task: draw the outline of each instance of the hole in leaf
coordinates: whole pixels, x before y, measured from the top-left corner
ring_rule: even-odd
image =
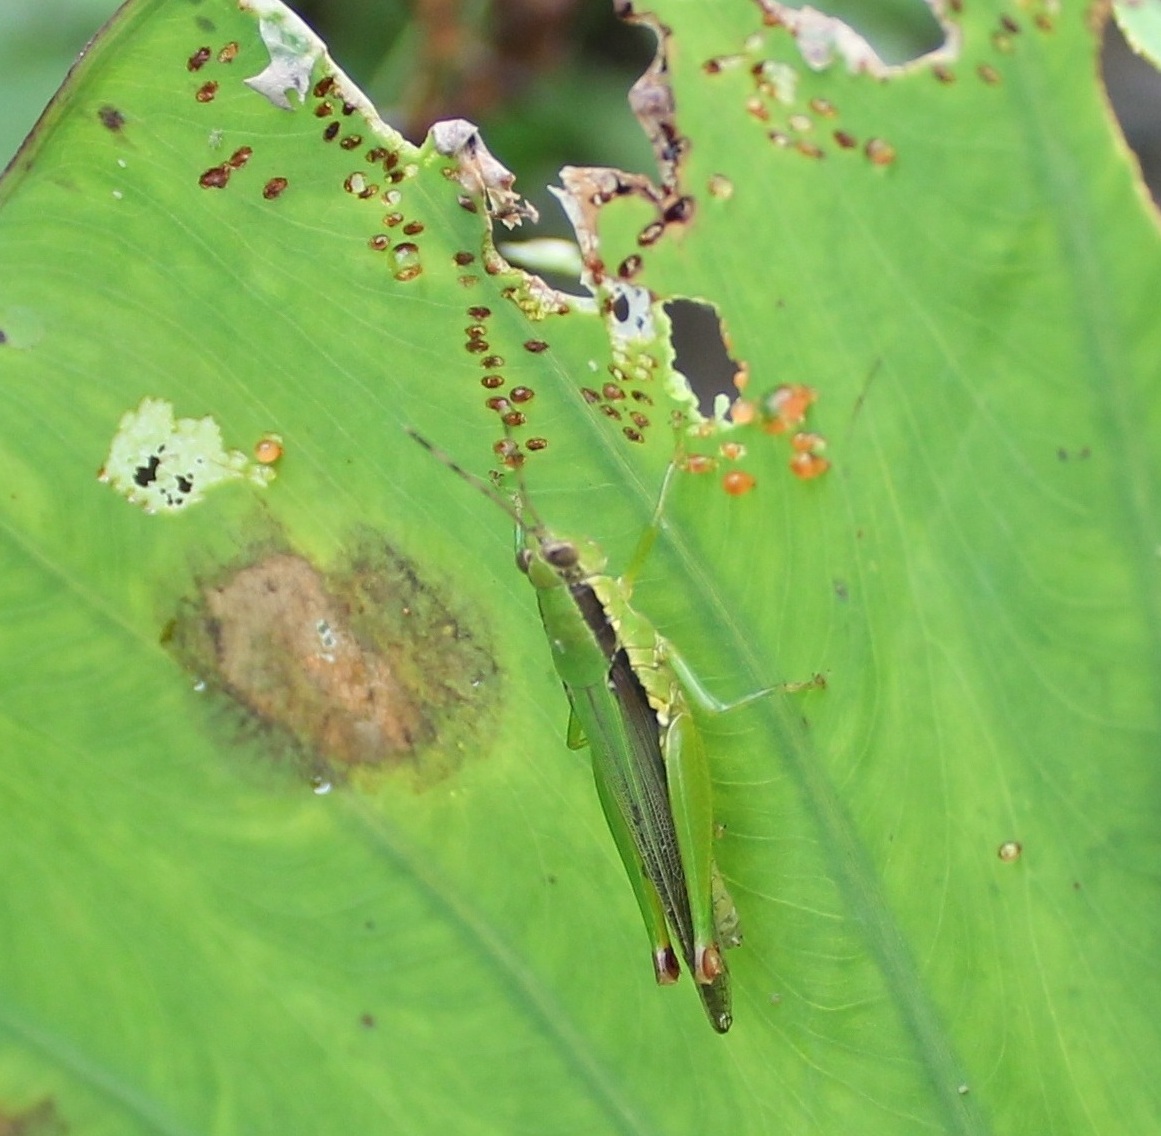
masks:
[[[1105,24],[1101,55],[1101,72],[1116,119],[1126,143],[1137,156],[1142,175],[1156,203],[1161,204],[1161,73],[1146,59],[1135,53],[1114,21],[1110,18]]]
[[[733,379],[739,367],[727,351],[718,314],[712,306],[692,300],[678,299],[666,303],[664,307],[672,326],[671,339],[675,354],[675,366],[687,379],[698,400],[702,414],[711,415],[715,396],[724,392],[732,398],[736,396]]]

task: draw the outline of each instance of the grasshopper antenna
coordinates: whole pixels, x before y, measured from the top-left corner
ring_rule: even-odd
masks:
[[[512,467],[516,476],[520,503],[519,508],[485,480],[462,467],[448,454],[410,426],[404,426],[404,431],[438,461],[497,505],[521,528],[526,528],[525,512],[532,518],[535,531],[542,529],[543,524],[530,502],[521,466],[517,464]],[[508,441],[512,440],[506,427],[505,431]]]

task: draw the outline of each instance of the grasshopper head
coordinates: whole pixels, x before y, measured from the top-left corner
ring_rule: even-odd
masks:
[[[605,568],[605,555],[592,541],[575,541],[536,529],[518,529],[517,565],[538,590],[582,582]]]

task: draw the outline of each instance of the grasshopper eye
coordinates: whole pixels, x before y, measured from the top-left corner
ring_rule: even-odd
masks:
[[[553,567],[559,569],[568,569],[576,566],[580,558],[579,550],[574,543],[566,541],[546,543],[543,547],[543,554],[546,561]]]

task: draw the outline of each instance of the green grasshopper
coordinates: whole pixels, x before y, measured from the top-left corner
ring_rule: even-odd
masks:
[[[498,504],[516,522],[517,562],[536,590],[540,616],[571,710],[566,740],[573,749],[588,744],[600,804],[631,884],[649,936],[655,977],[661,986],[677,982],[681,968],[669,934],[671,928],[714,1030],[724,1034],[732,1024],[730,980],[722,950],[741,942],[737,912],[713,860],[714,828],[711,781],[705,747],[689,703],[712,715],[736,708],[777,690],[798,689],[820,681],[762,690],[730,703],[720,701],[702,687],[678,653],[630,603],[633,581],[659,533],[663,507],[677,465],[669,465],[653,516],[623,578],[609,577],[600,548],[557,536],[534,514],[520,473],[515,505],[412,430],[407,432],[431,454]]]

